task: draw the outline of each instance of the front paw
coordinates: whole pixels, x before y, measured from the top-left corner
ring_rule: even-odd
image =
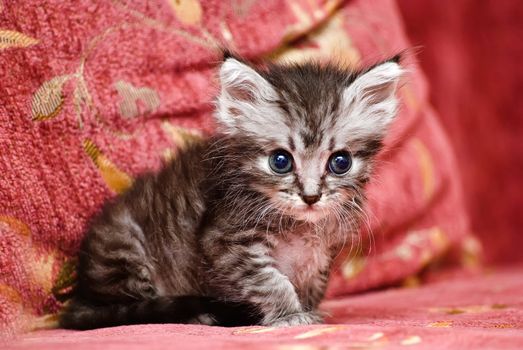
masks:
[[[288,315],[277,319],[271,322],[268,326],[277,327],[285,327],[303,325],[319,324],[323,323],[322,317],[318,314],[314,312],[302,312]]]
[[[204,314],[200,314],[193,318],[188,320],[186,324],[205,325],[210,326],[217,325],[217,323],[213,316],[209,314],[205,313]]]

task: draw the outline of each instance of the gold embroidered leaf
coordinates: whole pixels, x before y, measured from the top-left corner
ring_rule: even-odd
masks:
[[[188,145],[192,143],[197,142],[202,140],[202,136],[200,132],[196,130],[179,127],[174,125],[167,121],[164,121],[161,126],[164,131],[172,138],[174,142],[180,149],[184,149]]]
[[[507,323],[498,323],[500,324],[495,324],[490,328],[500,328],[504,329],[509,328],[516,328],[516,325]]]
[[[16,31],[8,30],[0,30],[0,49],[15,48],[22,48],[27,47],[38,44],[40,42],[36,39]]]
[[[341,268],[342,275],[346,281],[347,280],[353,279],[361,273],[364,269],[366,265],[366,261],[364,257],[360,256],[350,256],[342,263]]]
[[[102,154],[99,148],[90,140],[86,139],[83,143],[84,150],[89,156],[98,168],[104,181],[111,190],[117,193],[121,193],[131,186],[133,179],[126,173],[116,167],[106,156]]]
[[[417,155],[420,169],[423,188],[423,192],[424,196],[427,201],[432,197],[435,191],[436,185],[435,187],[436,182],[435,177],[434,164],[431,153],[425,144],[418,138],[414,138],[412,141],[412,145]]]
[[[184,24],[189,25],[195,25],[201,23],[202,12],[202,8],[199,0],[168,0],[175,13],[178,20]]]
[[[43,83],[36,91],[33,96],[31,105],[32,119],[34,121],[44,121],[56,117],[59,113],[61,111],[64,100],[62,89],[65,82],[70,78],[67,74],[62,76],[57,76]]]
[[[401,284],[402,287],[407,288],[415,288],[420,286],[422,282],[420,278],[417,276],[409,276],[405,278]]]
[[[267,57],[272,60],[279,62],[300,62],[307,61],[311,59],[321,59],[325,57],[335,57],[344,64],[349,65],[356,65],[360,60],[360,55],[351,38],[346,32],[344,28],[345,23],[344,18],[341,14],[335,14],[324,23],[316,28],[299,41],[301,45],[289,44],[285,44],[269,54]]]
[[[50,315],[46,315],[39,317],[33,318],[29,330],[34,331],[43,330],[54,329],[59,328],[59,315],[57,314],[48,314]]]
[[[127,82],[120,80],[114,84],[114,85],[122,99],[120,103],[120,114],[126,118],[134,118],[141,114],[138,103],[139,100],[144,106],[143,113],[149,113],[155,111],[160,105],[160,99],[158,93],[153,89],[146,87],[136,87]]]
[[[27,224],[16,218],[11,216],[1,215],[0,216],[0,222],[7,224],[8,226],[16,232],[22,235],[23,236],[29,237],[31,234],[31,230]]]
[[[480,241],[476,237],[469,235],[463,239],[460,245],[461,255],[461,264],[468,268],[475,268],[479,267],[481,263],[482,249],[483,249]]]
[[[43,253],[33,248],[31,251],[31,261],[29,265],[29,275],[30,281],[32,286],[37,286],[43,290],[47,294],[51,293],[52,288],[53,272],[54,267],[56,259],[56,252]]]
[[[20,294],[17,290],[10,286],[2,283],[0,283],[0,297],[1,297],[7,300],[12,303],[19,304],[22,302],[22,298]]]
[[[459,307],[439,307],[429,308],[429,312],[434,313],[444,313],[449,315],[468,314],[481,313],[497,311],[509,307],[505,304],[494,304],[490,305],[486,304],[487,305],[471,305]]]

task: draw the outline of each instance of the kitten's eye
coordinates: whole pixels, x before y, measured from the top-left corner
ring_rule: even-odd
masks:
[[[286,174],[292,170],[292,156],[287,152],[283,150],[276,150],[270,155],[269,160],[269,165],[272,170],[278,174]]]
[[[344,151],[340,151],[333,153],[329,159],[328,164],[329,170],[333,173],[337,175],[342,175],[348,172],[352,165],[352,160],[351,156],[348,152]]]

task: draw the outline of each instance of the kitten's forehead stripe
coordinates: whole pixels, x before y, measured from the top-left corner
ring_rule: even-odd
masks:
[[[314,145],[316,144],[318,138],[309,131],[301,131],[300,134],[300,138],[301,136],[305,148],[309,148]]]
[[[329,141],[329,149],[328,147],[329,151],[333,152],[331,151],[333,151],[335,146],[335,142],[334,137],[331,137]]]
[[[296,149],[295,143],[292,137],[290,135],[288,138],[289,149],[290,149],[293,153]]]
[[[320,147],[325,138],[324,130],[332,129],[335,124],[343,90],[354,80],[355,75],[333,65],[320,65],[312,63],[298,66],[294,65],[284,66],[270,66],[269,70],[260,73],[278,90],[279,99],[278,104],[284,112],[285,123],[296,130],[305,149],[310,149]]]

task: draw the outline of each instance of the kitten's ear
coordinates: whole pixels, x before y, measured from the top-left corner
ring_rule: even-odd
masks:
[[[396,96],[396,92],[399,81],[404,71],[400,65],[397,58],[395,58],[374,66],[357,77],[345,90],[343,94],[343,98],[345,109],[346,120],[345,130],[347,134],[357,138],[369,138],[382,139],[388,126],[394,118],[396,114],[399,102]]]
[[[221,67],[219,74],[221,86],[221,90],[218,100],[218,108],[217,119],[223,126],[231,131],[235,129],[241,129],[245,131],[254,131],[259,130],[259,124],[271,123],[271,114],[264,113],[266,109],[271,107],[270,102],[278,99],[278,95],[270,83],[251,67],[244,63],[232,57],[227,57]]]

